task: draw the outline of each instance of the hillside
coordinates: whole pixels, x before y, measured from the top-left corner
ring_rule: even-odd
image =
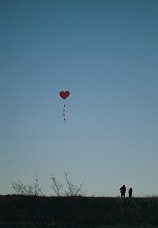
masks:
[[[120,227],[132,227],[133,224],[136,227],[158,227],[158,197],[140,198],[128,198],[94,197],[51,197],[31,196],[9,195],[4,196],[0,196],[0,227],[21,227],[19,226],[28,227],[63,227],[61,226],[70,227],[74,226],[82,227],[80,226],[89,227],[112,227],[116,225]]]

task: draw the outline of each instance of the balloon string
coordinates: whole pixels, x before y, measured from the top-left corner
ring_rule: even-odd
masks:
[[[64,104],[63,114],[64,120],[65,121],[66,120],[65,116],[65,112],[66,110],[65,109],[66,105]]]

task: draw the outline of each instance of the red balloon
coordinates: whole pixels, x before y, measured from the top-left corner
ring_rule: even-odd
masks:
[[[60,95],[64,100],[70,95],[70,92],[68,91],[62,91],[61,90]]]

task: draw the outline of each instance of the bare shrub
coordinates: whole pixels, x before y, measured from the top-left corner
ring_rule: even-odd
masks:
[[[17,181],[17,182],[12,181],[12,183],[11,183],[13,188],[18,195],[35,195],[33,196],[45,195],[42,192],[41,188],[39,184],[39,179],[41,178],[37,175],[35,175],[34,181],[35,181],[33,185],[24,185],[21,181]]]
[[[85,180],[83,180],[79,186],[75,185],[71,180],[70,182],[69,176],[68,178],[69,173],[65,172],[64,173],[66,184],[66,190],[62,189],[64,188],[64,185],[63,184],[58,182],[53,174],[52,173],[50,178],[52,182],[51,187],[54,192],[57,196],[85,196],[85,195],[87,191],[88,190],[84,191],[83,192],[83,187]]]

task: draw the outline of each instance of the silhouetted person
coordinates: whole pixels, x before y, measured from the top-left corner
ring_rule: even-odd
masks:
[[[120,190],[121,196],[121,197],[125,197],[126,190],[126,186],[124,185],[118,190]]]
[[[132,193],[133,191],[131,187],[128,192],[129,193],[129,197],[132,197]]]

